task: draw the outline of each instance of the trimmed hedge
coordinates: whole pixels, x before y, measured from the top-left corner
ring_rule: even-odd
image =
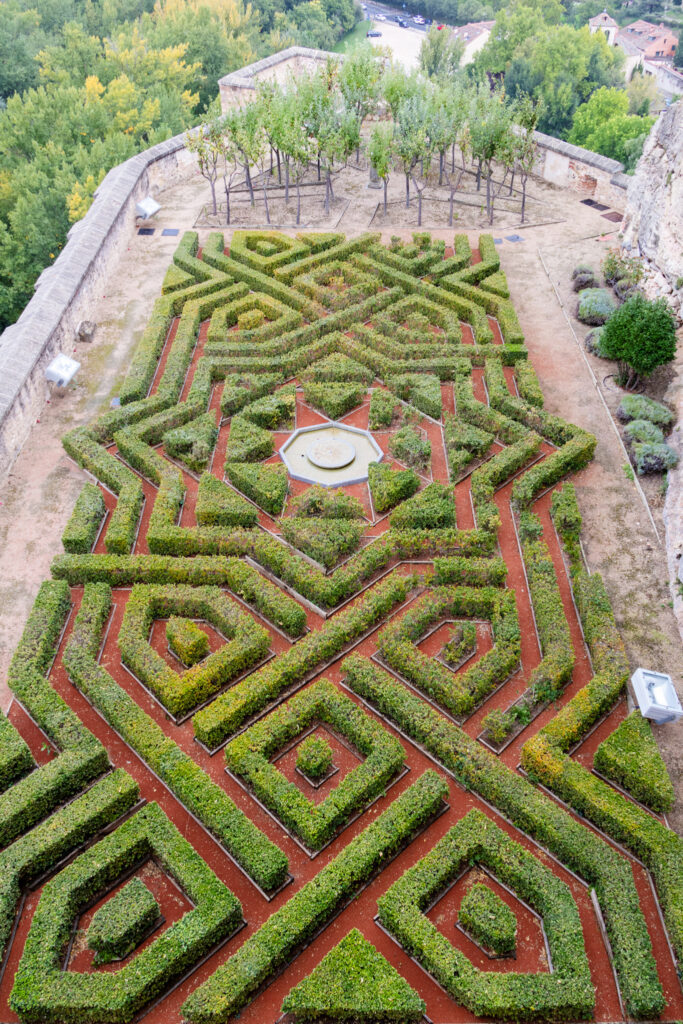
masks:
[[[287,542],[312,558],[327,569],[331,569],[343,556],[349,554],[358,547],[364,533],[365,523],[345,518],[301,517],[295,516],[281,519],[279,523],[283,536]]]
[[[378,901],[380,921],[452,997],[479,1017],[514,1020],[582,1020],[592,1017],[595,998],[578,909],[567,885],[559,879],[533,855],[511,839],[481,811],[473,810],[458,822],[415,866],[411,867]],[[447,887],[465,865],[483,863],[541,915],[552,959],[553,973],[522,974],[480,970],[437,929],[423,911]]]
[[[621,785],[633,796],[658,813],[671,811],[675,798],[672,783],[652,733],[652,726],[636,709],[598,747],[594,756],[594,767],[604,775]]]
[[[11,935],[22,889],[45,872],[56,867],[63,858],[71,854],[80,846],[133,807],[139,797],[139,785],[122,769],[116,769],[52,815],[0,852],[0,958]]]
[[[256,508],[233,490],[208,472],[203,474],[200,478],[195,509],[198,526],[238,526],[248,528],[258,525],[258,513]]]
[[[393,377],[387,380],[388,387],[401,399],[436,420],[441,420],[442,405],[440,381],[438,377],[427,373],[407,373],[402,375]]]
[[[304,398],[307,403],[320,410],[332,420],[337,420],[352,409],[361,404],[366,392],[366,386],[350,383],[330,382],[320,383],[307,381],[304,385]]]
[[[391,426],[394,416],[395,410],[400,407],[395,396],[390,392],[378,388],[372,390],[369,412],[369,429],[374,431]]]
[[[398,1024],[421,1021],[426,1007],[425,1003],[398,972],[357,929],[353,929],[327,954],[310,975],[303,979],[286,997],[282,1005],[283,1012],[292,1013],[297,1021],[328,1019],[353,1022],[362,1021],[394,1021]]]
[[[390,438],[389,447],[390,454],[411,467],[423,468],[429,464],[431,457],[431,443],[412,425],[408,424],[400,429]]]
[[[166,631],[167,642],[171,650],[186,667],[190,667],[207,655],[209,651],[209,640],[207,634],[194,622],[190,619],[175,616],[171,616],[167,622]]]
[[[327,923],[338,909],[355,895],[359,889],[424,827],[439,809],[448,792],[446,783],[434,771],[427,771],[359,835],[244,942],[237,952],[186,1000],[181,1009],[183,1016],[193,1024],[224,1024],[245,1005],[262,984],[266,984],[273,973],[291,960],[298,950],[316,931]]]
[[[301,743],[297,751],[296,768],[309,779],[318,782],[324,779],[331,769],[333,764],[333,753],[331,748],[324,738],[315,735],[309,737]]]
[[[370,463],[368,470],[368,481],[374,506],[377,512],[381,513],[387,511],[406,499],[411,497],[419,489],[420,483],[419,478],[412,469],[404,470],[396,470],[383,463]]]
[[[475,883],[467,892],[461,902],[459,912],[459,922],[475,941],[494,954],[502,957],[511,955],[515,952],[516,942],[517,921],[514,914],[503,900],[486,885],[481,883]]]
[[[400,505],[390,515],[391,526],[395,529],[429,530],[456,526],[456,512],[452,489],[437,482],[433,482]]]
[[[214,747],[238,729],[247,719],[261,710],[291,685],[315,673],[317,666],[340,653],[349,642],[360,637],[407,597],[414,585],[414,578],[395,573],[371,589],[358,601],[324,623],[319,630],[309,633],[293,647],[221,695],[209,706],[199,711],[193,718],[194,735],[209,747]]]
[[[226,462],[225,469],[226,474],[234,486],[272,516],[276,516],[280,514],[283,508],[288,491],[288,477],[286,467],[281,464],[252,465],[235,462]]]
[[[312,850],[319,850],[345,825],[353,814],[364,809],[388,784],[400,770],[404,761],[405,751],[401,743],[332,684],[323,678],[289,699],[228,743],[225,752],[226,763],[229,769],[247,781],[259,799],[274,812],[285,828],[291,829]],[[285,777],[270,760],[280,749],[318,721],[327,723],[348,740],[364,757],[363,762],[347,773],[330,794],[318,804],[309,800],[299,787]]]
[[[138,877],[134,877],[95,913],[86,934],[88,946],[96,952],[93,964],[98,965],[125,958],[129,953],[133,951],[161,916],[159,905],[149,889]]]
[[[95,483],[87,482],[82,489],[78,497],[72,513],[62,535],[64,550],[70,553],[86,553],[91,551],[106,512],[105,502],[100,488]]]
[[[179,585],[153,585],[135,584],[128,599],[118,638],[122,661],[158,698],[173,715],[182,715],[206,700],[233,679],[262,659],[269,649],[270,634],[248,614],[244,612],[217,587],[191,587]],[[149,641],[149,633],[156,618],[167,618],[173,615],[206,620],[223,634],[228,641],[202,661],[180,675],[154,650]]]
[[[499,684],[511,674],[518,664],[520,655],[520,636],[514,593],[491,588],[444,587],[430,590],[415,601],[400,619],[391,623],[380,632],[377,639],[378,651],[391,667],[428,696],[456,716],[468,715]],[[491,620],[495,647],[465,671],[457,676],[438,661],[424,654],[416,645],[430,627],[444,619],[461,616],[472,618],[487,618]]]
[[[20,777],[33,769],[35,762],[28,746],[15,728],[0,710],[0,794]]]
[[[70,609],[70,592],[65,582],[46,581],[41,586],[9,668],[8,683],[11,690],[60,753],[55,758],[25,775],[0,796],[0,847],[9,843],[34,825],[96,778],[109,767],[109,759],[105,749],[52,687],[46,677],[55,654],[60,635]]]
[[[422,744],[448,768],[462,785],[489,801],[517,827],[546,847],[564,864],[595,888],[609,936],[622,995],[629,1015],[644,1019],[658,1016],[665,1004],[649,936],[629,862],[603,840],[583,826],[558,804],[508,768],[455,725],[447,721],[423,700],[400,685],[389,675],[365,659],[353,654],[342,663],[347,685],[393,721],[411,738]],[[671,888],[683,892],[680,880],[673,880]]]
[[[34,914],[10,998],[10,1007],[26,1021],[84,1024],[128,1024],[137,1012],[199,961],[220,940],[232,932],[242,919],[241,903],[217,877],[156,804],[149,804],[78,858],[45,884]],[[83,906],[104,888],[111,887],[126,869],[152,855],[175,877],[195,906],[116,973],[63,971],[62,954],[75,917]]]
[[[72,680],[115,730],[186,807],[217,837],[250,877],[265,890],[277,888],[287,876],[288,859],[234,803],[219,785],[213,782],[188,754],[184,753],[96,661],[102,632],[111,608],[111,589],[105,584],[86,584],[80,611],[76,618],[72,634],[63,656],[64,665]]]
[[[270,457],[274,451],[273,435],[270,431],[244,418],[244,409],[241,414],[232,418],[225,457],[226,462],[225,471],[229,473],[228,465],[232,463],[249,462],[259,462]]]

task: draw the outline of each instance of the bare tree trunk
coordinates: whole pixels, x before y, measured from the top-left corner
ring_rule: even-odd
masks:
[[[331,174],[331,170],[328,169],[327,173],[329,184],[330,197],[333,201],[335,198],[333,188],[333,183]]]
[[[410,204],[410,183],[409,174],[405,174],[406,188],[406,208],[409,208]]]
[[[243,154],[244,161],[243,164],[245,172],[245,178],[248,188],[250,196],[251,206],[255,206],[255,199],[253,185],[250,172],[248,158]]]
[[[509,190],[507,195],[512,195],[513,188],[514,184],[515,175],[515,171],[513,170],[512,172]]]
[[[387,196],[388,178],[385,177],[383,180],[384,198],[384,215],[388,214],[387,213]]]
[[[418,189],[418,227],[421,227],[422,221],[422,192]]]
[[[453,174],[455,167],[455,142],[453,142],[451,146],[451,171]]]
[[[482,160],[479,158],[478,163],[476,178],[476,185],[477,191],[480,191],[481,183]]]
[[[296,179],[297,203],[297,208],[296,221],[297,227],[300,223],[301,201],[300,186],[300,182],[298,176]]]
[[[326,177],[325,186],[325,193],[324,210],[325,214],[329,214],[330,207],[329,192],[329,177]]]
[[[224,180],[224,187],[226,198],[226,224],[230,225],[230,217],[231,213],[230,206],[230,188],[225,179]]]
[[[521,180],[522,180],[522,193],[521,216],[521,223],[523,224],[525,220],[525,213],[526,191],[527,177],[524,175]]]
[[[443,180],[444,156],[444,151],[439,151],[439,184],[441,187]]]
[[[318,152],[317,161],[317,179],[319,183],[321,180],[321,168],[320,155]]]
[[[269,145],[270,153],[270,174],[272,178],[273,170],[273,148],[272,144]]]
[[[281,175],[281,166],[280,153],[279,149],[276,149],[276,155],[278,175],[278,182],[280,185],[282,180]]]
[[[265,183],[265,176],[262,187],[263,189],[266,217],[267,222],[270,226],[270,219],[268,199],[267,192],[266,181]]]
[[[455,188],[451,187],[450,189],[449,208],[449,227],[452,227],[453,223],[454,202],[454,198]]]
[[[285,204],[288,204],[289,200],[289,186],[290,182],[289,177],[289,158],[285,156]]]
[[[217,209],[216,188],[214,180],[209,179],[210,189],[211,187],[212,203],[212,211],[215,216],[217,213]]]

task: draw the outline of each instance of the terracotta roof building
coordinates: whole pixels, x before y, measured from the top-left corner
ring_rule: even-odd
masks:
[[[477,52],[482,49],[488,40],[492,29],[495,23],[493,19],[465,24],[452,30],[452,39],[458,38],[463,42],[465,49],[460,64],[465,65],[472,62]]]
[[[616,42],[628,54],[633,55],[638,54],[645,60],[672,60],[678,45],[678,38],[671,29],[661,24],[657,25],[643,20],[638,20],[624,27],[617,33]]]
[[[618,29],[618,24],[605,10],[589,20],[588,24],[591,34],[593,34],[598,31],[603,31],[606,36],[609,45],[614,45]]]

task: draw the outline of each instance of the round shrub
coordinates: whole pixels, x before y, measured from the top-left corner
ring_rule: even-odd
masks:
[[[640,420],[636,419],[628,423],[625,427],[625,434],[628,441],[632,443],[639,442],[649,444],[662,444],[664,441],[664,434],[660,427],[646,420]]]
[[[635,294],[636,294],[636,289],[631,280],[627,278],[620,278],[614,285],[614,290],[619,299],[623,301]]]
[[[606,358],[602,347],[601,340],[604,328],[602,325],[594,328],[587,334],[584,342],[586,350],[590,353],[601,358]]]
[[[577,277],[588,274],[595,276],[594,270],[590,264],[586,263],[578,263],[574,268],[572,272],[572,280],[576,280]]]
[[[311,736],[300,745],[297,756],[296,767],[307,777],[314,781],[318,781],[325,778],[332,766],[333,754],[331,747],[322,737]]]
[[[588,288],[598,288],[599,284],[592,271],[588,271],[584,273],[578,274],[573,278],[573,290],[576,292],[580,292]]]
[[[678,454],[666,444],[635,443],[633,450],[638,475],[664,472],[676,466],[678,461]]]
[[[596,288],[586,288],[580,295],[577,314],[580,321],[590,325],[600,325],[605,324],[617,308],[615,300],[606,289]]]
[[[634,420],[647,420],[662,427],[668,427],[674,420],[674,414],[663,404],[641,395],[628,395],[623,398],[617,410],[617,417],[623,422],[628,422]]]
[[[674,314],[664,299],[647,300],[639,292],[627,300],[613,315],[607,323],[600,342],[607,357],[618,361],[620,365],[620,375],[623,381],[632,387],[640,377],[647,377],[659,366],[672,360],[676,351],[676,327]]]

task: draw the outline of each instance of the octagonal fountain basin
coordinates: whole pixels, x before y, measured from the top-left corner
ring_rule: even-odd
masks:
[[[382,450],[369,432],[339,423],[333,422],[296,429],[278,451],[292,479],[333,487],[365,482],[368,477],[368,467],[371,462],[380,462],[383,456]]]

